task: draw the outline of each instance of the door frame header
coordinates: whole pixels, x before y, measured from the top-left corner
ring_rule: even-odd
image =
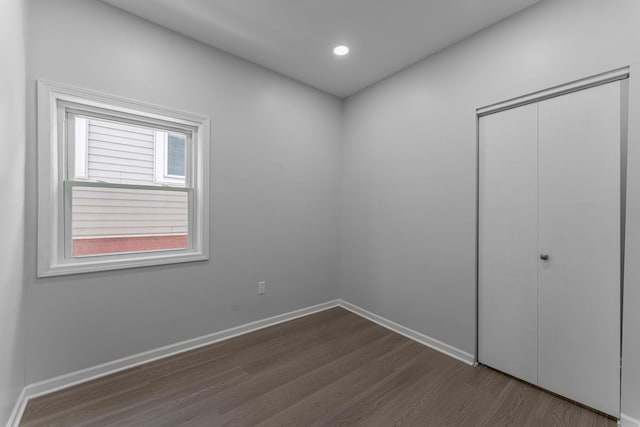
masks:
[[[560,85],[550,88],[489,105],[476,109],[476,113],[478,117],[484,116],[524,105],[559,96],[607,83],[628,78],[630,73],[630,67],[624,67],[618,69],[593,76],[577,80],[566,84]]]

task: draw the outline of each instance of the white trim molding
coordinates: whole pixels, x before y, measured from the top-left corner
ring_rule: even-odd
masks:
[[[619,425],[622,427],[640,427],[640,421],[622,413],[620,419]]]
[[[144,352],[101,364],[29,385],[22,390],[7,424],[7,427],[18,427],[27,404],[29,400],[41,396],[141,365],[239,336],[282,323],[336,307],[341,307],[357,315],[417,342],[456,359],[469,365],[473,365],[474,359],[473,355],[375,314],[346,301],[338,299],[267,318],[217,332]],[[630,423],[629,427],[640,427]]]
[[[521,106],[527,104],[558,96],[603,84],[624,79],[629,77],[630,71],[629,66],[593,76],[581,79],[568,83],[507,100],[476,109],[477,116],[482,116]]]
[[[188,351],[216,343],[282,323],[339,306],[339,300],[333,300],[327,302],[285,313],[199,337],[158,348],[105,363],[28,385],[24,388],[7,423],[7,427],[18,427],[27,403],[31,399],[96,379],[141,365]]]
[[[56,391],[127,369],[185,352],[233,338],[305,316],[339,306],[338,301],[334,300],[256,321],[214,333],[169,345],[88,368],[33,384],[27,386],[27,396],[31,398]]]
[[[18,427],[25,409],[28,401],[28,397],[26,395],[26,387],[22,389],[22,390],[11,413],[7,422],[6,427]]]
[[[429,347],[469,365],[474,365],[475,357],[471,354],[438,340],[404,326],[378,315],[353,304],[343,300],[339,300],[339,305],[344,308],[358,315],[421,344]]]

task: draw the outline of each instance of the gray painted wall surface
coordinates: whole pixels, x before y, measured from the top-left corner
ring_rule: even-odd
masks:
[[[29,3],[27,58],[27,223],[26,278],[28,304],[27,339],[27,383],[31,383],[133,354],[337,298],[338,292],[337,184],[342,101],[264,69],[161,28],[98,1],[74,0],[34,0]],[[36,280],[35,235],[36,192],[35,135],[35,80],[40,78],[210,116],[212,153],[211,186],[211,261],[205,262]],[[257,296],[257,281],[267,280],[267,294]]]
[[[355,304],[473,354],[475,343],[475,108],[640,61],[640,3],[634,0],[560,0],[545,2],[407,69],[347,100],[343,117],[340,101],[253,65],[167,31],[93,0],[31,0],[27,72],[28,101],[26,278],[28,288],[27,381],[32,382],[334,298],[338,295],[338,237],[337,186],[341,180],[340,295]],[[212,261],[204,263],[74,276],[35,280],[35,81],[39,77],[212,116]],[[635,126],[629,148],[630,167],[623,412],[640,419],[640,341],[636,332],[640,326],[640,266],[640,222],[640,150],[640,130]],[[267,295],[256,296],[256,281],[267,280]]]
[[[345,104],[345,130],[340,236],[341,244],[340,271],[341,297],[375,313],[471,353],[475,352],[475,276],[476,108],[631,64],[640,61],[640,2],[629,0],[606,2],[595,0],[562,0],[543,2],[391,77],[348,99]],[[640,327],[640,270],[631,268],[627,277],[628,310],[625,317],[626,334],[623,412],[640,419],[640,339],[637,332]],[[628,264],[640,264],[640,237],[635,230],[640,226],[639,189],[630,184],[631,214]],[[629,158],[632,177],[640,167],[639,139],[631,140]]]
[[[5,423],[24,384],[24,351],[23,282],[24,220],[25,130],[25,90],[24,6],[22,0],[8,0],[3,2],[0,17],[0,50],[3,60],[0,70],[0,128],[3,134],[0,144],[0,180],[3,184],[3,204],[5,208],[0,211],[0,233],[3,243],[0,247],[0,426]]]

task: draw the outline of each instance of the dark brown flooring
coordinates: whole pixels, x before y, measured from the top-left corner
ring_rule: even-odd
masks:
[[[335,426],[615,426],[617,422],[485,367],[471,367],[368,321],[341,308],[335,308],[121,372],[35,399],[28,403],[21,425],[30,426]]]

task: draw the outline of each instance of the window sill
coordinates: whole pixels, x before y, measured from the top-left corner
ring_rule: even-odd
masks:
[[[200,252],[189,252],[187,253],[160,255],[156,252],[151,255],[148,253],[138,256],[126,259],[114,259],[108,260],[103,258],[98,261],[94,260],[76,259],[73,261],[53,265],[38,273],[39,278],[60,276],[87,273],[135,268],[201,261],[205,261],[210,258],[207,254]]]

